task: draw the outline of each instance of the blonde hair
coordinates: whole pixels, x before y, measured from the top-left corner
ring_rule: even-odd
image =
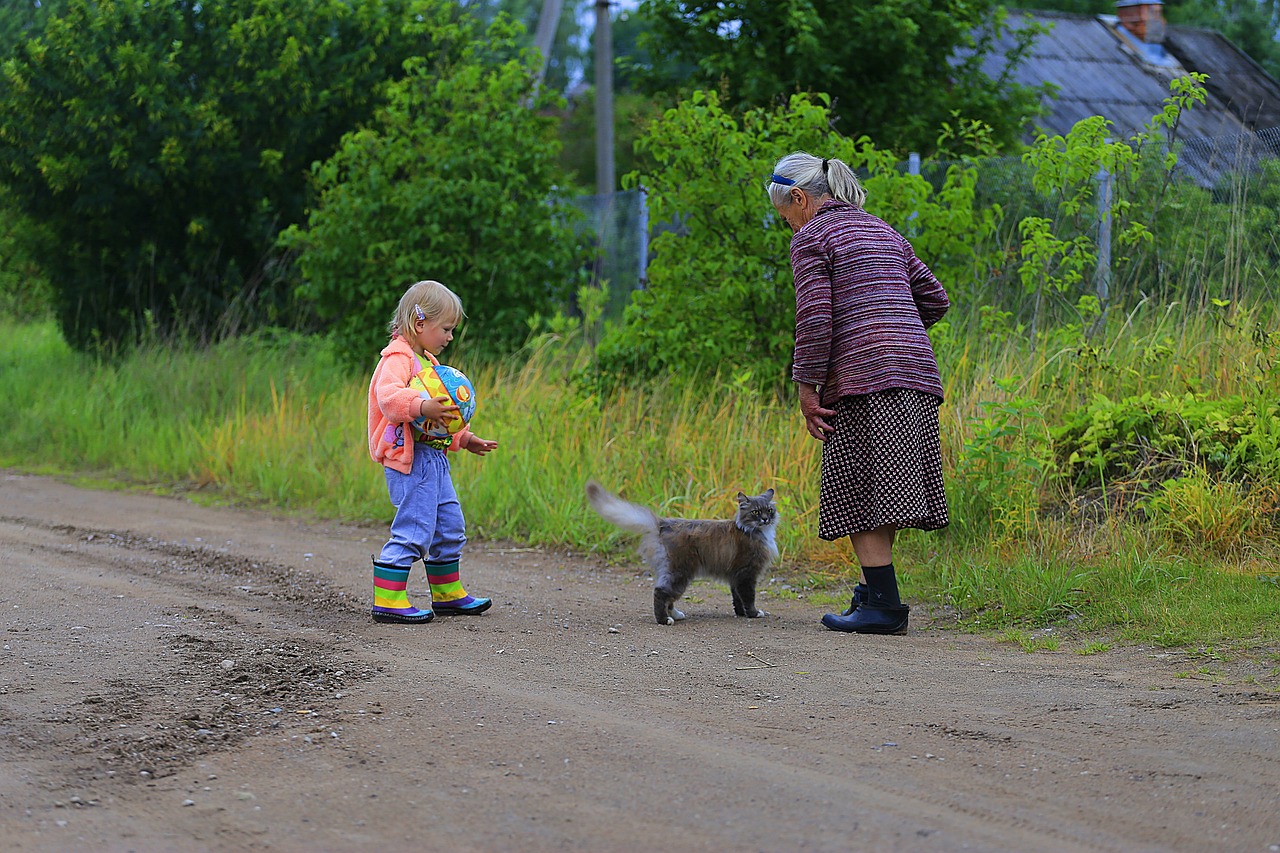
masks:
[[[423,280],[411,285],[401,298],[388,327],[390,335],[402,334],[403,329],[412,329],[415,321],[419,319],[456,326],[466,317],[460,298],[442,283],[432,280]]]
[[[768,188],[769,197],[776,207],[790,204],[789,195],[792,186],[801,189],[816,199],[828,195],[862,209],[866,199],[866,193],[853,170],[839,159],[823,159],[802,151],[797,151],[782,158],[775,166],[773,172],[774,176],[785,178],[795,182],[790,185],[777,182],[771,176]]]

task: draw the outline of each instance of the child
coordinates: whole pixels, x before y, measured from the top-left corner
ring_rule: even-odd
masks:
[[[453,331],[465,315],[459,297],[437,281],[420,281],[410,287],[401,299],[389,327],[391,340],[382,351],[370,384],[368,408],[369,448],[373,460],[384,465],[390,499],[396,510],[389,538],[374,562],[374,590],[373,621],[416,625],[431,621],[435,614],[481,614],[491,607],[491,599],[469,596],[459,582],[459,559],[465,540],[464,521],[451,479],[446,450],[465,449],[482,456],[496,448],[497,442],[480,438],[465,427],[449,440],[428,438],[411,425],[418,417],[437,424],[459,409],[447,395],[429,399],[407,386],[420,369],[415,353],[438,365],[437,356],[453,338]],[[423,559],[435,610],[415,608],[408,599],[405,586],[414,560]]]

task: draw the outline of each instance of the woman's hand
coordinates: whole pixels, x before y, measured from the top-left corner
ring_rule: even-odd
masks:
[[[497,448],[498,442],[490,440],[483,439],[474,434],[469,434],[465,448],[474,454],[482,456]]]
[[[805,418],[807,428],[810,435],[820,441],[824,441],[827,433],[832,432],[834,428],[823,419],[835,416],[836,411],[822,407],[821,398],[816,386],[805,384],[799,384],[799,399],[801,412]]]
[[[447,429],[447,422],[459,413],[459,408],[448,395],[443,395],[433,398],[423,398],[420,405],[420,417],[425,419],[431,426],[443,429]]]

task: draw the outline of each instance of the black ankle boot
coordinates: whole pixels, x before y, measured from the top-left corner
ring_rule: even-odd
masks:
[[[868,589],[865,584],[859,583],[854,588],[849,607],[841,613],[841,616],[850,616],[858,609],[859,605],[868,601]]]
[[[850,633],[873,634],[907,634],[909,606],[889,607],[863,602],[849,616],[830,614],[822,616],[822,624],[832,630]]]

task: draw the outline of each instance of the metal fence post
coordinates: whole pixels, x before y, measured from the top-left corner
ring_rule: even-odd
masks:
[[[1097,297],[1104,311],[1109,298],[1111,278],[1111,252],[1113,176],[1104,166],[1096,175],[1097,189],[1097,206],[1099,222],[1097,243],[1098,251],[1094,284]]]
[[[908,173],[913,176],[919,176],[921,173],[921,160],[919,152],[911,151],[908,157]],[[916,237],[916,232],[915,221],[917,217],[918,211],[914,210],[908,216],[908,237]]]

